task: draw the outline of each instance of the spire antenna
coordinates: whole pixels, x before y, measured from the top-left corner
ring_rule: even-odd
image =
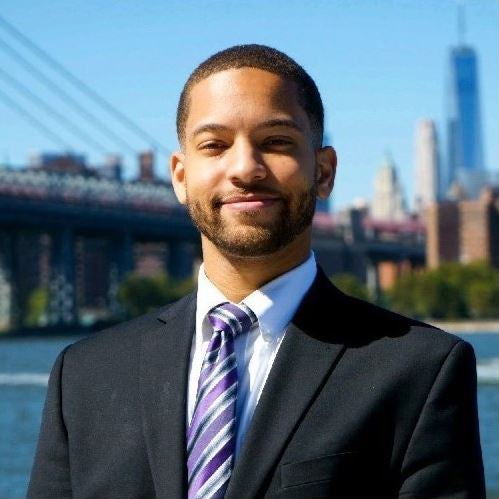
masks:
[[[458,0],[458,41],[460,46],[465,46],[466,30],[466,24],[465,7],[464,0]]]

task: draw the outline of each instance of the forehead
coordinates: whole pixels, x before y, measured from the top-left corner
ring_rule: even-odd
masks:
[[[309,128],[308,120],[305,112],[299,103],[296,84],[292,81],[270,72],[254,68],[240,68],[227,70],[216,73],[200,81],[192,87],[189,97],[189,112],[186,124],[186,136],[194,128],[205,122],[210,123],[218,123],[229,126],[250,126],[261,120],[277,118],[286,118],[294,120],[305,129]]]

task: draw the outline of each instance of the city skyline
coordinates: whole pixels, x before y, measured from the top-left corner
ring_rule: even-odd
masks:
[[[179,90],[189,71],[207,55],[225,46],[239,42],[267,43],[287,52],[305,67],[316,80],[323,96],[326,109],[326,130],[338,152],[340,162],[333,203],[338,209],[357,197],[372,198],[372,182],[384,151],[388,149],[399,167],[400,178],[409,199],[413,199],[414,177],[414,126],[420,118],[436,120],[443,143],[445,121],[444,100],[448,54],[457,41],[456,3],[450,0],[441,2],[407,2],[402,5],[387,1],[357,7],[345,2],[318,2],[308,9],[296,1],[283,13],[283,2],[276,2],[267,8],[268,15],[258,20],[254,11],[259,2],[240,5],[230,1],[212,4],[208,10],[205,2],[172,2],[167,9],[157,6],[141,10],[129,2],[122,2],[122,9],[93,2],[77,4],[69,13],[58,0],[43,8],[45,23],[36,22],[41,7],[29,1],[3,7],[1,14],[72,71],[156,137],[169,149],[175,148],[174,113]],[[466,5],[468,20],[467,42],[478,52],[484,124],[485,164],[492,169],[497,170],[497,110],[498,106],[497,47],[492,42],[499,11],[497,3],[478,1]],[[30,152],[50,152],[56,149],[0,102],[0,112],[9,120],[0,140],[0,161],[26,165]],[[90,164],[105,163],[100,155],[75,147],[76,152],[86,153]],[[136,159],[125,153],[125,165],[129,174],[135,169]],[[159,157],[157,170],[164,174],[166,158]],[[2,53],[0,61],[4,69],[9,58]],[[23,73],[18,69],[11,69],[18,77]],[[132,148],[140,150],[136,141]],[[316,50],[320,46],[330,50]],[[169,20],[162,26],[161,19]]]

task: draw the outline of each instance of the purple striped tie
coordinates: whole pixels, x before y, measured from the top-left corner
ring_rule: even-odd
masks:
[[[244,304],[235,305],[227,302],[212,308],[208,314],[208,318],[213,327],[214,331],[204,359],[199,380],[195,409],[187,433],[188,499],[202,499],[223,498],[227,488],[233,465],[235,446],[235,411],[238,385],[237,366],[234,349],[234,336],[248,332],[257,321],[255,314]]]

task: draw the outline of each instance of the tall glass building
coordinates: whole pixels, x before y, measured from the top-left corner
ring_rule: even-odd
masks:
[[[477,64],[477,58],[474,50],[468,46],[462,45],[452,49],[450,55],[450,76],[448,130],[448,164],[447,173],[444,177],[443,192],[447,192],[450,186],[456,181],[460,183],[470,197],[474,197],[485,177],[479,97],[479,90]]]

